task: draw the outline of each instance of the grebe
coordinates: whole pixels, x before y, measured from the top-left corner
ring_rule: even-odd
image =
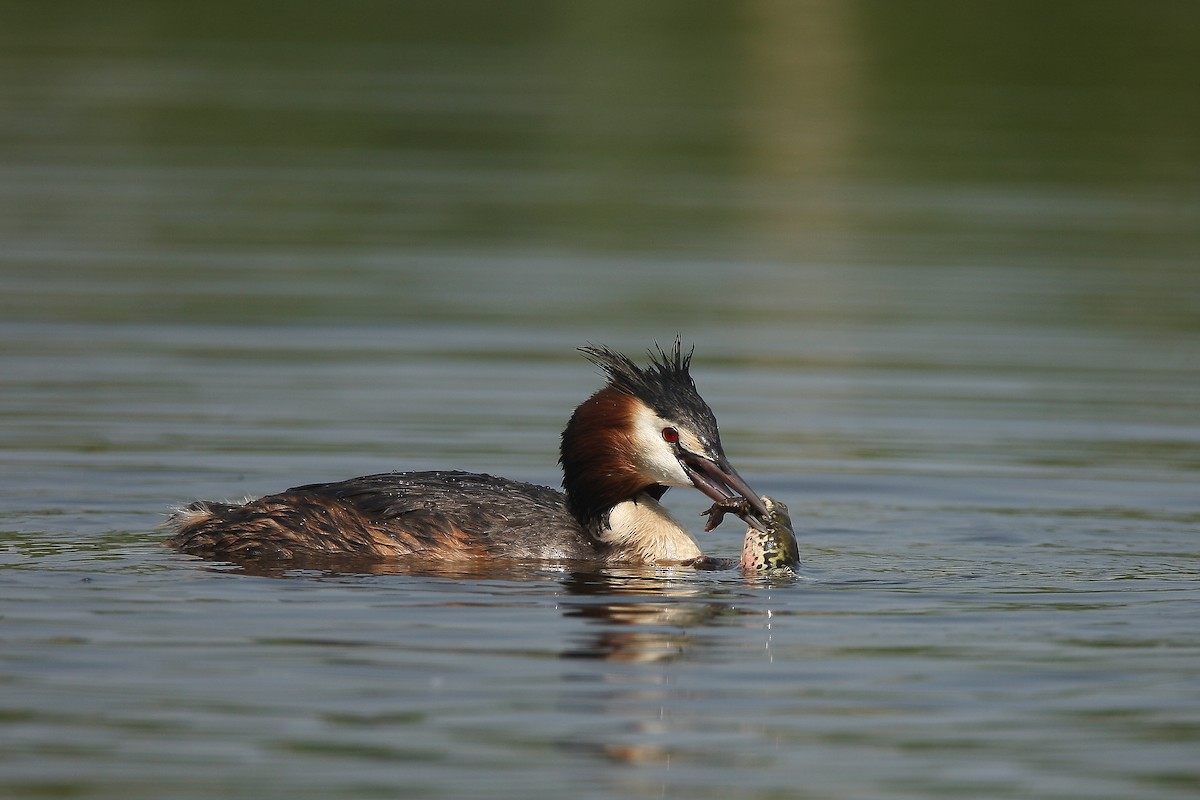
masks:
[[[239,504],[197,501],[175,512],[168,523],[175,531],[166,543],[182,551],[206,557],[231,559],[404,558],[443,560],[526,558],[549,560],[578,559],[650,564],[690,563],[704,558],[694,538],[658,501],[670,486],[693,486],[762,532],[769,510],[726,459],[713,412],[700,396],[689,373],[691,353],[683,354],[677,338],[671,351],[650,351],[651,365],[642,369],[627,357],[599,345],[578,348],[607,377],[607,384],[576,408],[561,436],[560,459],[564,491],[488,475],[456,471],[399,472],[366,476],[340,482],[306,485]]]

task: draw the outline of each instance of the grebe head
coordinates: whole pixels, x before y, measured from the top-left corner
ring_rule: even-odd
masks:
[[[698,392],[689,372],[691,353],[684,354],[677,338],[670,353],[656,346],[649,366],[642,369],[625,356],[598,345],[580,348],[587,358],[603,370],[609,383],[577,408],[562,435],[560,459],[564,474],[563,484],[573,513],[585,523],[603,516],[614,505],[646,491],[657,498],[671,486],[693,486],[714,500],[743,496],[757,515],[766,517],[767,511],[759,497],[738,474],[725,456],[714,414]],[[760,520],[750,516],[748,523],[765,529]]]

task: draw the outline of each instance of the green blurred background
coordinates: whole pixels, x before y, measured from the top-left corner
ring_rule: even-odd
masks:
[[[1005,282],[997,268],[1046,268],[1092,289],[1043,313],[1099,324],[1196,331],[1200,240],[1200,5],[1180,2],[660,2],[533,2],[21,3],[0,4],[0,302],[8,320],[336,322],[489,315],[601,321],[652,312],[668,325],[686,328],[706,296],[734,323],[782,294],[780,313],[823,314],[807,291],[881,296],[855,313],[883,313],[908,280],[894,271],[858,279],[838,266],[974,268],[969,280]],[[761,297],[746,285],[766,280],[751,264],[820,265],[822,287],[784,282]],[[637,284],[637,275],[678,260],[718,262],[720,270],[664,270],[671,278]],[[547,293],[545,303],[523,301],[563,279],[579,291]],[[498,269],[508,280],[487,279],[472,302],[474,276]],[[607,256],[637,260],[637,269],[610,271]]]

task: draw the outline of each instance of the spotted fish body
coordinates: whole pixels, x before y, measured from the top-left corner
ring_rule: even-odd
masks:
[[[768,530],[763,532],[750,525],[746,533],[740,563],[741,570],[748,572],[769,572],[775,570],[794,570],[800,560],[797,546],[787,505],[764,495],[762,499],[768,511],[767,516],[763,519]]]

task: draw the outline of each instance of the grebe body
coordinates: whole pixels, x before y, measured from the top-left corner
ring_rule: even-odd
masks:
[[[685,563],[703,556],[696,540],[658,501],[670,486],[693,486],[718,502],[745,499],[743,519],[762,531],[767,509],[725,458],[713,412],[698,394],[689,372],[690,359],[677,339],[672,350],[652,352],[650,367],[640,368],[626,357],[600,346],[580,350],[607,375],[606,385],[577,407],[562,435],[560,451],[564,491],[484,474],[455,471],[397,472],[298,487],[238,504],[197,501],[173,513],[169,523],[175,531],[166,543],[182,551],[210,558],[269,559],[341,558],[463,560],[512,558],[554,560],[597,560],[616,563]]]

